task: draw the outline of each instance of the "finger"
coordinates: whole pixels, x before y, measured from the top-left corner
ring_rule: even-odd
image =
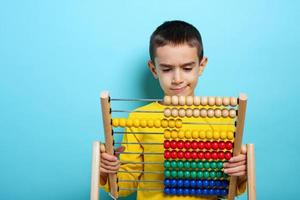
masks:
[[[247,154],[247,150],[246,145],[242,145],[241,150],[241,154],[247,155],[245,154]]]
[[[113,161],[107,161],[109,160],[102,159],[101,162],[102,163],[105,165],[110,166],[116,166],[120,164],[120,161],[119,160],[115,161],[111,162]]]
[[[114,171],[115,171],[115,172],[119,170],[120,165],[112,166],[107,165],[103,164],[102,164],[99,166],[107,170]]]
[[[244,159],[243,161],[231,163],[228,162],[223,164],[223,167],[226,168],[230,168],[238,166],[245,165],[246,163],[246,162]]]
[[[114,162],[118,160],[116,156],[108,154],[109,153],[102,153],[101,156],[101,160],[104,159],[109,161]]]
[[[243,171],[247,170],[246,169],[246,166],[244,165],[235,167],[231,168],[228,168],[224,169],[224,173],[229,174],[237,173]]]
[[[106,152],[105,144],[104,143],[100,143],[100,152],[102,153]]]
[[[108,173],[109,174],[114,174],[118,172],[116,171],[114,171],[108,170],[104,168],[100,167],[100,172]]]
[[[230,176],[242,176],[246,175],[246,171],[242,171],[240,172],[228,174]]]
[[[241,162],[240,161],[246,160],[246,155],[242,154],[240,154],[238,155],[231,158],[229,158],[231,159],[227,161],[231,163],[237,162]]]

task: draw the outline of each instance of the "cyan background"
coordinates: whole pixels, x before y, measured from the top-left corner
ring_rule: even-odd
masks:
[[[143,1],[134,0],[124,1],[81,1],[77,0],[59,1],[40,1],[36,0],[20,1],[0,1],[0,177],[0,200],[34,200],[38,199],[51,200],[81,200],[89,198],[92,141],[103,139],[99,100],[99,92],[105,89],[109,90],[114,97],[160,97],[161,93],[157,91],[158,86],[148,71],[146,64],[148,57],[148,41],[151,34],[156,27],[166,20],[178,19],[185,20],[195,25],[202,34],[206,56],[209,56],[209,64],[200,80],[196,95],[236,95],[240,92],[246,92],[249,97],[244,143],[255,143],[257,168],[257,199],[295,199],[299,197],[299,123],[299,69],[300,65],[299,56],[300,39],[299,35],[300,3],[296,1],[266,1],[262,0],[240,1],[159,0]],[[101,195],[102,199],[109,199],[102,190]]]

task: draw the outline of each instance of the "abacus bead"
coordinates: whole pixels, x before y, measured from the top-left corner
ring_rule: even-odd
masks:
[[[124,127],[126,126],[126,119],[122,118],[119,120],[119,126]]]
[[[193,104],[193,96],[187,96],[186,99],[186,105],[188,106],[192,106]]]
[[[164,193],[168,195],[169,193],[170,195],[171,190],[170,192],[170,188],[166,187],[164,189]]]
[[[182,149],[184,146],[184,142],[182,140],[178,140],[180,141],[177,141],[177,147],[178,149]]]
[[[211,147],[212,143],[208,141],[206,142],[205,143],[205,147],[207,150],[211,149]]]
[[[187,117],[192,117],[193,113],[193,110],[191,108],[187,108],[189,109],[186,109],[186,114],[185,112],[186,116]]]
[[[225,145],[226,145],[226,148],[227,150],[231,150],[233,147],[233,143],[229,141],[227,141]]]
[[[209,178],[209,172],[207,171],[206,170],[203,174],[204,178]]]
[[[227,134],[226,131],[221,131],[220,136],[220,138],[224,140],[225,139],[227,138]]]
[[[181,179],[177,179],[177,185],[178,187],[182,187],[184,184],[183,185],[183,180]],[[178,174],[179,175],[179,171]],[[181,172],[182,172],[182,171],[181,170]],[[179,177],[180,176],[178,176],[178,177]]]
[[[217,164],[217,166],[220,170],[221,169],[223,168],[223,162],[219,161]]]
[[[184,157],[187,159],[190,159],[191,157],[191,153],[188,151],[184,153]]]
[[[230,99],[227,97],[223,97],[222,102],[222,103],[224,106],[228,106],[230,103]]]
[[[215,104],[215,97],[209,97],[208,99],[208,103],[210,106],[214,106]]]
[[[178,115],[178,109],[176,108],[172,108],[171,113],[172,117],[177,117]]]
[[[195,151],[194,150],[191,154],[192,159],[194,159],[194,160],[198,158],[197,152]]]
[[[200,116],[203,117],[207,117],[207,109],[203,108],[201,109],[200,110]]]
[[[202,169],[204,166],[202,161],[198,161],[197,166],[198,168]]]
[[[173,150],[171,153],[171,157],[172,159],[176,159],[177,157],[177,151]]]
[[[211,153],[210,152],[206,152],[204,155],[205,159],[209,160],[210,158],[211,160]]]
[[[179,140],[180,139],[184,139],[185,135],[184,131],[183,130],[179,130],[178,135]],[[227,138],[227,133],[226,136]]]
[[[211,139],[213,136],[213,135],[212,131],[208,130],[207,132],[206,130],[206,137],[207,139]]]
[[[154,126],[154,121],[152,119],[148,119],[147,121],[147,125],[150,129],[151,128]]]
[[[167,129],[164,131],[164,138],[166,139],[170,139],[171,135],[171,131]]]
[[[180,108],[178,113],[179,117],[185,117],[186,114],[185,109],[181,108]]]
[[[204,187],[208,187],[209,185],[209,181],[207,180],[203,180],[203,185]]]
[[[177,193],[177,188],[171,188],[171,195],[176,195]]]
[[[167,105],[171,105],[171,97],[169,96],[165,96],[164,99],[164,104]]]
[[[218,148],[218,142],[212,142],[211,147],[213,148],[211,149],[217,150]]]
[[[175,179],[171,179],[170,184],[172,187],[176,187],[177,185],[177,180]]]
[[[112,125],[115,127],[119,126],[119,119],[118,118],[114,118],[112,121]]]
[[[191,174],[190,171],[185,171],[184,174],[185,179],[186,178],[190,178]]]
[[[233,97],[231,97],[230,100],[230,105],[232,106],[236,106],[237,104],[237,98]]]
[[[165,149],[169,149],[171,146],[171,144],[169,140],[165,140],[164,143],[164,147]]]
[[[193,168],[193,169],[197,168],[197,162],[193,161],[191,163],[191,168]]]
[[[190,180],[190,186],[194,188],[194,186],[195,188],[197,184],[195,180]],[[192,176],[192,178],[196,178],[194,177]]]
[[[198,148],[200,149],[204,149],[205,147],[205,143],[201,141],[199,141],[198,144]]]
[[[186,97],[184,96],[179,96],[178,101],[179,101],[179,105],[184,106],[186,102]]]
[[[191,147],[191,145],[190,141],[186,141],[185,140],[184,145],[186,149],[190,149]]]
[[[207,116],[210,118],[214,117],[214,110],[212,109],[208,109],[207,112]]]
[[[221,192],[220,191],[221,195],[222,196],[226,196],[227,194],[227,190],[225,189],[220,190]]]
[[[213,138],[217,140],[218,139],[220,138],[220,134],[219,131],[214,131],[213,134]]]
[[[175,127],[175,120],[173,119],[169,119],[168,123],[168,127],[173,128]]]
[[[220,118],[222,115],[222,111],[219,109],[215,109],[214,114],[216,118]]]
[[[199,134],[199,135],[201,139],[205,139],[206,135],[205,131],[201,130]],[[227,137],[227,134],[226,135]]]
[[[204,162],[204,165],[203,163],[204,168],[209,169],[210,167],[210,163],[208,162]]]
[[[180,160],[177,162],[178,168],[183,168],[184,165],[182,161]]]
[[[177,171],[172,170],[171,173],[171,177],[176,178],[177,176]]]
[[[199,178],[199,179],[203,177],[204,175],[202,171],[198,171],[197,174],[197,178]]]
[[[191,144],[191,146],[193,149],[197,149],[198,147],[198,142],[194,140],[193,140]]]
[[[196,178],[197,176],[197,171],[192,171],[191,174],[191,178]]]
[[[184,196],[185,195],[189,195],[190,192],[188,188],[184,188],[183,191]]]
[[[183,178],[184,176],[184,172],[180,170],[179,170],[177,174],[177,175],[179,178]],[[179,184],[178,182],[178,186],[181,186]]]
[[[184,164],[184,168],[188,169],[189,167],[190,169],[190,162],[189,161],[185,161]]]
[[[197,130],[193,130],[192,133],[192,137],[193,139],[197,139],[198,137],[198,131]]]
[[[193,108],[193,117],[199,117],[200,115],[200,109],[195,108],[194,110]]]
[[[218,152],[218,158],[221,160],[223,160],[225,156],[224,152]]]
[[[227,117],[229,116],[229,111],[226,109],[222,109],[222,117],[226,118]]]
[[[163,128],[167,128],[168,126],[168,120],[166,119],[162,119],[161,121],[161,125]]]
[[[166,168],[170,168],[171,164],[170,166],[170,161],[165,161],[164,164],[165,169]]]
[[[211,162],[210,165],[211,168],[213,169],[217,168],[217,166],[216,162]]]
[[[160,128],[161,124],[161,121],[158,119],[157,118],[154,122],[155,129],[156,128]]]
[[[218,147],[222,150],[226,148],[226,146],[225,142],[221,141],[218,143]]]
[[[201,97],[200,102],[200,103],[202,106],[206,106],[208,102],[208,98],[206,97]]]
[[[191,131],[190,130],[186,130],[185,133],[185,138],[190,139],[191,137]]]
[[[229,117],[233,118],[236,117],[236,110],[234,109],[230,109],[229,112]]]
[[[225,156],[224,156],[226,160],[230,160],[231,156],[231,153],[227,151],[226,153],[225,151]]]
[[[170,146],[172,149],[176,149],[177,147],[177,142],[175,140],[171,140],[173,141],[170,141]]]
[[[139,128],[140,124],[140,120],[138,119],[134,119],[133,121],[133,125],[135,128]]]
[[[171,152],[167,150],[164,152],[164,157],[165,159],[169,159],[171,156]]]
[[[200,97],[196,96],[195,95],[193,101],[195,106],[199,106],[200,104]]]
[[[175,124],[176,129],[177,128],[181,128],[182,126],[182,120],[180,119],[176,119]]]
[[[171,184],[171,182],[170,184],[171,180],[167,178],[164,180],[164,185],[166,186],[170,186]]]
[[[210,172],[210,177],[213,178],[215,178],[216,177],[216,173],[213,171]]]
[[[221,97],[217,97],[216,96],[215,101],[216,106],[221,106],[222,104],[222,98]]]
[[[232,131],[228,131],[227,134],[227,139],[232,140],[234,137],[234,133]]]
[[[177,139],[178,134],[177,130],[172,130],[171,133],[171,138],[176,139]]]
[[[184,152],[183,151],[179,151],[177,152],[177,156],[179,159],[183,159],[184,157]]]
[[[198,154],[198,159],[203,159],[204,158],[204,154],[205,153],[201,152],[196,153]]]
[[[147,121],[145,119],[141,119],[140,122],[140,126],[143,128],[147,127]]]
[[[208,195],[214,195],[214,189],[208,189]],[[172,191],[171,190],[171,192],[172,192]]]
[[[172,96],[171,99],[172,105],[177,106],[178,104],[178,96]]]
[[[218,153],[216,152],[212,152],[211,154],[211,158],[215,160],[219,159],[218,158]]]
[[[133,120],[131,119],[127,119],[126,122],[126,126],[128,127],[132,127],[133,123]]]
[[[171,109],[169,108],[165,108],[164,111],[164,116],[166,117],[170,117],[171,115]]]

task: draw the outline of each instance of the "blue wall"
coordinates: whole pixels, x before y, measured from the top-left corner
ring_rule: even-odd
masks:
[[[103,140],[99,101],[99,92],[107,88],[114,97],[155,97],[161,94],[157,90],[158,86],[147,70],[146,63],[148,56],[148,40],[154,28],[166,20],[177,19],[185,20],[197,26],[202,34],[206,54],[209,58],[209,63],[199,82],[197,95],[236,95],[242,91],[248,93],[249,99],[244,141],[255,143],[256,147],[257,177],[257,195],[259,199],[293,199],[299,196],[298,186],[299,168],[298,145],[300,124],[299,117],[299,81],[298,77],[300,63],[299,58],[300,39],[299,35],[300,3],[293,1],[227,1],[213,2],[193,0],[187,1],[161,0],[143,1],[58,1],[14,1],[0,2],[0,103],[0,198],[7,200],[64,199],[80,200],[88,199],[90,186],[90,169],[92,141]],[[102,190],[101,197],[108,199]]]

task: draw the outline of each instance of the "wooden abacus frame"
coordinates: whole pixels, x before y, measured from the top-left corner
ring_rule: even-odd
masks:
[[[101,94],[100,98],[102,111],[102,115],[104,127],[106,148],[106,152],[114,156],[114,146],[113,137],[111,112],[110,101],[110,97],[108,92],[104,90]],[[91,191],[90,200],[99,200],[100,172],[100,143],[97,141],[93,143],[92,169],[91,180]],[[245,94],[240,94],[238,100],[239,110],[238,108],[237,118],[236,135],[234,141],[233,157],[239,154],[241,150],[243,132],[247,102],[247,98]],[[249,200],[256,200],[255,175],[255,167],[254,148],[254,144],[247,144],[247,191]],[[110,194],[114,199],[118,198],[117,174],[109,174],[108,178],[110,189]],[[230,177],[228,197],[229,200],[233,200],[236,195],[237,177]]]

